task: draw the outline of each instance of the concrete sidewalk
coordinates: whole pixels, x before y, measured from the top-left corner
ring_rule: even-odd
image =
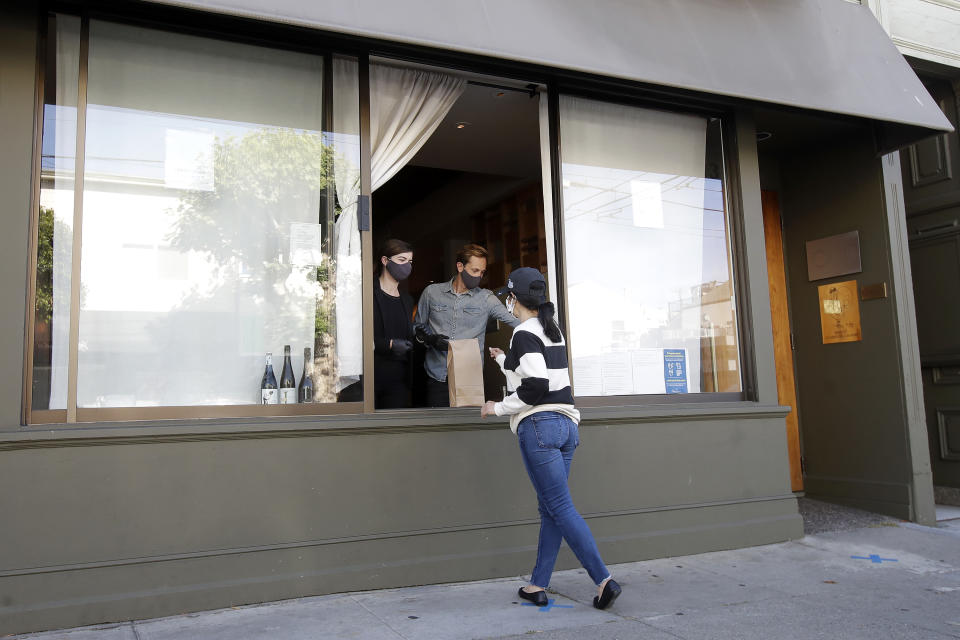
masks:
[[[824,532],[783,544],[618,565],[611,569],[625,591],[609,612],[592,609],[594,590],[582,569],[555,573],[549,608],[539,609],[525,604],[515,596],[522,577],[465,583],[324,596],[120,624],[15,636],[19,640],[160,640],[337,639],[432,640],[485,638],[618,639],[801,639],[821,638],[852,640],[960,638],[960,519],[945,522],[933,529],[880,517],[865,527]]]

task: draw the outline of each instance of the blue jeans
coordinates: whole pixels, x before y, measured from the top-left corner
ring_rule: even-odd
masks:
[[[522,419],[517,428],[519,445],[524,463],[537,495],[541,523],[536,564],[532,574],[531,583],[544,588],[548,587],[562,539],[566,539],[568,545],[597,586],[610,575],[601,558],[590,529],[573,505],[567,482],[574,451],[579,444],[578,425],[567,416],[554,412],[539,412]]]

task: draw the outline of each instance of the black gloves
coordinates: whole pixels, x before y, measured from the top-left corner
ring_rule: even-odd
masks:
[[[441,334],[437,334],[427,333],[423,326],[419,325],[415,327],[416,340],[420,343],[441,351],[446,351],[448,348],[448,336]]]
[[[401,357],[408,353],[412,348],[412,344],[409,340],[403,339],[392,339],[390,348],[393,355]]]
[[[426,341],[429,335],[425,330],[421,324],[414,325],[415,339],[421,344],[426,344]]]

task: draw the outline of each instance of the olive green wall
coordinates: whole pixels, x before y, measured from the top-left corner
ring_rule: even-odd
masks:
[[[315,594],[523,574],[531,570],[537,537],[536,500],[506,422],[478,425],[472,411],[449,411],[441,422],[431,411],[353,434],[341,418],[271,426],[272,432],[254,434],[250,424],[216,424],[219,433],[174,435],[159,427],[123,428],[111,437],[109,427],[77,433],[74,439],[7,441],[0,453],[0,513],[9,514],[0,530],[0,634],[148,617]],[[655,411],[588,411],[571,479],[575,502],[587,518],[606,561],[612,563],[769,543],[802,536],[802,525],[785,471],[783,413],[746,404],[736,407],[705,407],[680,419]],[[575,566],[566,555],[562,566]]]
[[[37,45],[37,14],[30,2],[11,2],[0,11],[0,126],[3,132],[3,142],[0,146],[0,222],[3,230],[0,254],[0,271],[3,275],[1,289],[4,301],[0,308],[0,400],[0,427],[19,424],[22,403],[25,308],[25,294],[27,278],[27,243],[31,202],[31,160],[33,151]]]
[[[923,418],[923,407],[902,203],[899,187],[899,166],[886,174],[867,131],[862,137],[848,139],[804,153],[794,153],[780,159],[781,199],[793,329],[796,343],[795,358],[807,494],[921,522],[930,522],[933,517],[932,489]],[[828,345],[822,343],[818,291],[819,285],[855,279],[858,287],[886,282],[890,297],[860,302],[863,341]],[[860,231],[862,273],[808,282],[805,242],[854,230]]]
[[[0,236],[2,354],[0,413],[0,634],[148,617],[314,594],[524,574],[534,562],[537,528],[535,497],[505,421],[480,423],[474,410],[441,410],[377,416],[24,427],[20,425],[24,304],[26,295],[36,37],[34,12],[7,4],[0,15],[0,120],[7,137],[0,149],[0,211],[6,232]],[[744,145],[736,162],[744,198],[741,261],[749,276],[741,294],[745,333],[756,346],[746,358],[759,380],[751,401],[584,410],[582,438],[571,481],[575,499],[595,533],[605,559],[611,563],[776,542],[802,536],[802,523],[789,484],[783,409],[776,406],[754,131],[749,117],[736,123]],[[563,555],[562,566],[573,567],[572,557]]]

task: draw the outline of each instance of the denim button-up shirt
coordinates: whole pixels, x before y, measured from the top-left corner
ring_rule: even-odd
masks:
[[[423,326],[428,333],[447,335],[451,339],[462,339],[477,338],[482,353],[488,318],[494,318],[513,327],[521,322],[507,311],[505,307],[490,290],[477,287],[461,294],[454,293],[452,279],[448,282],[432,284],[425,289],[420,298],[415,319],[415,323]],[[439,381],[447,381],[447,352],[428,348],[425,359],[425,370],[430,377]]]

